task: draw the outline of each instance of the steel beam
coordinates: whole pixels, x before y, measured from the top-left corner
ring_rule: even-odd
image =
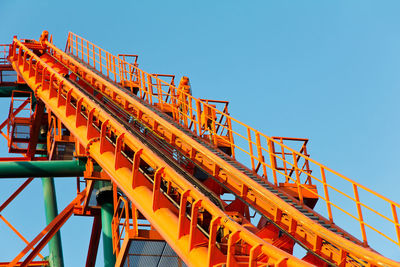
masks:
[[[56,194],[55,190],[54,179],[50,177],[44,177],[42,180],[43,194],[45,210],[46,224],[49,224],[57,217],[58,213]],[[54,235],[49,242],[49,261],[51,267],[63,267],[64,265],[62,248],[61,235],[59,230]]]
[[[74,207],[82,202],[85,194],[85,190],[80,192],[74,200],[48,225],[32,240],[30,244],[25,247],[14,259],[10,264],[10,266],[13,266],[23,258],[29,250],[30,250],[37,244],[38,244],[33,250],[25,259],[21,266],[27,266],[44,247],[48,242],[61,227],[68,219],[72,215]]]
[[[0,178],[15,178],[38,177],[71,177],[82,176],[85,169],[85,165],[84,161],[80,160],[66,160],[64,161],[34,161],[30,162],[26,161],[10,162],[0,162]]]
[[[86,263],[86,267],[95,267],[96,260],[97,256],[98,247],[100,239],[101,233],[101,220],[100,216],[94,216],[94,217],[91,236],[89,246]]]

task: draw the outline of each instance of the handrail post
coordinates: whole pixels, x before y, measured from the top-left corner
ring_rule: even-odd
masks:
[[[302,195],[300,176],[298,169],[298,165],[297,163],[296,156],[295,152],[292,152],[293,160],[293,167],[295,170],[296,178],[296,182],[298,190],[299,199],[301,204],[305,203],[304,202],[303,199],[303,193]]]
[[[321,176],[322,178],[324,191],[327,208],[329,220],[331,222],[333,222],[332,210],[331,209],[331,204],[329,196],[328,190],[325,173],[324,169],[321,165],[320,169],[321,171]]]
[[[256,140],[257,150],[259,161],[259,162],[262,166],[263,170],[263,174],[265,179],[268,180],[266,168],[264,158],[262,154],[262,148],[260,139],[260,135],[259,132],[255,132]]]
[[[366,231],[361,208],[358,191],[357,186],[357,185],[353,183],[353,189],[356,202],[356,205],[358,214],[358,218],[360,225],[363,241],[364,245],[368,245],[367,240]]]
[[[116,71],[117,73],[116,66],[115,58],[114,56],[110,54],[110,59],[112,58],[113,71],[114,75],[114,81],[117,82],[118,82],[117,79],[117,75]]]
[[[83,40],[81,37],[81,52],[82,60],[84,63],[84,59],[83,46]]]
[[[254,173],[255,171],[254,154],[253,149],[253,144],[251,138],[251,132],[249,128],[247,127],[248,142],[250,155],[252,169]]]
[[[393,216],[394,221],[395,223],[395,227],[398,240],[398,244],[400,247],[400,228],[399,221],[396,209],[396,206],[393,204],[391,204],[391,208]]]
[[[276,170],[276,158],[274,154],[273,144],[271,140],[272,139],[267,139],[268,150],[269,158],[270,156],[271,167],[273,174],[274,183],[277,187],[278,186]]]
[[[198,135],[200,136],[202,135],[202,131],[201,118],[201,104],[199,100],[197,98],[196,100],[196,104],[197,116],[198,130],[199,128]],[[173,102],[174,110],[175,110],[175,106]],[[176,98],[175,101],[176,103]],[[175,111],[174,112],[175,115]],[[172,101],[172,98],[171,99]]]
[[[235,150],[234,139],[232,131],[232,125],[231,118],[229,117],[227,117],[228,129],[228,133],[230,141],[231,151],[232,158],[235,159]]]
[[[285,181],[286,183],[289,182],[287,166],[285,154],[283,142],[283,138],[281,137],[280,139],[282,159],[283,164],[285,173]]]
[[[102,58],[101,51],[99,48],[99,61],[100,73],[103,74],[102,65]]]
[[[92,48],[93,62],[93,66],[95,70],[96,68],[96,58],[95,47],[92,43]]]
[[[89,42],[86,42],[87,56],[87,63],[90,64],[89,48]]]

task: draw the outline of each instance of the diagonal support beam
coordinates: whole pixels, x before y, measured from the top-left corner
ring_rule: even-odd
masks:
[[[95,267],[96,260],[99,242],[101,234],[101,219],[100,215],[96,215],[98,216],[94,216],[92,230],[89,247],[87,257],[86,263],[85,267]]]
[[[32,261],[29,265],[29,267],[33,267],[36,266],[40,267],[49,266],[49,262],[47,261]],[[9,266],[10,263],[8,262],[0,262],[0,267],[5,267]],[[17,267],[21,266],[21,264],[23,263],[19,262],[13,267]]]
[[[29,242],[15,227],[7,220],[6,220],[4,216],[0,214],[0,218],[21,240],[28,245],[29,243]],[[39,252],[38,256],[42,259],[44,259],[44,258]],[[33,247],[32,250],[34,249]]]
[[[77,195],[77,196],[62,212],[31,241],[14,259],[9,265],[9,267],[14,266],[23,258],[26,254],[30,250],[39,242],[39,244],[33,250],[26,258],[20,266],[28,266],[28,265],[44,247],[48,242],[67,220],[72,215],[74,207],[82,202],[85,194],[85,189]]]
[[[19,194],[20,193],[26,188],[33,179],[34,178],[28,178],[11,196],[5,201],[4,202],[0,207],[0,212],[10,204]]]

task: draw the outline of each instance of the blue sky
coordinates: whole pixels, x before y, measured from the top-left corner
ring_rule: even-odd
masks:
[[[139,66],[148,72],[174,74],[179,78],[184,74],[190,77],[194,96],[230,101],[230,112],[233,116],[271,136],[305,137],[310,139],[308,150],[314,159],[400,203],[398,169],[400,141],[398,134],[400,71],[400,1],[394,1],[212,1],[120,1],[116,2],[82,1],[15,1],[0,1],[2,24],[0,28],[0,43],[10,43],[13,36],[38,39],[43,29],[53,34],[55,44],[64,48],[68,30],[75,33],[114,53],[139,54]],[[44,225],[43,207],[40,181],[36,181],[15,206],[4,213],[6,218],[19,223],[20,230],[32,239]],[[85,259],[90,233],[91,219],[74,217],[62,228],[62,233],[66,266],[81,266]],[[59,206],[63,207],[73,198],[74,184],[66,178],[57,182]],[[19,251],[18,241],[6,243],[0,241],[0,261],[9,259]],[[17,186],[15,181],[2,181],[0,202]],[[388,249],[377,243],[374,248],[399,261],[399,249]],[[5,120],[8,111],[7,101],[1,101],[0,113]],[[0,222],[0,238],[11,236]],[[6,156],[6,142],[0,140],[0,155]],[[36,209],[23,209],[22,204],[28,202]]]

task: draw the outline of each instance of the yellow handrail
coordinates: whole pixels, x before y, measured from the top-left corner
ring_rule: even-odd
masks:
[[[400,247],[400,227],[398,215],[399,204],[376,192],[327,167],[305,155],[237,120],[228,114],[215,108],[204,101],[198,99],[161,79],[155,75],[150,74],[102,49],[77,35],[70,32],[68,36],[67,51],[93,67],[115,82],[120,83],[129,76],[129,80],[137,84],[139,97],[151,104],[158,103],[164,105],[170,105],[174,111],[174,118],[184,126],[188,127],[191,131],[199,136],[207,133],[212,137],[211,141],[216,144],[216,136],[225,129],[228,134],[230,143],[233,153],[233,157],[248,165],[254,172],[257,164],[261,165],[257,173],[267,179],[273,178],[273,182],[277,187],[280,181],[292,181],[304,189],[315,194],[300,182],[300,178],[305,176],[314,182],[323,194],[318,196],[326,205],[326,210],[330,221],[334,222],[333,207],[359,222],[363,242],[367,246],[367,235],[366,226]],[[215,120],[212,127],[207,127],[201,124],[201,115],[205,108],[210,109],[220,118],[225,118],[224,122]],[[382,201],[381,205],[387,205],[392,214],[388,215],[383,214],[365,203],[372,195]],[[348,203],[340,205],[334,198],[334,191],[352,202],[357,211],[354,215],[348,211]],[[292,177],[286,173],[280,172],[276,167],[276,162],[280,162],[292,167],[298,179]],[[354,196],[345,193],[347,188],[331,185],[337,181],[349,183],[349,189],[353,192]],[[291,153],[293,157],[283,158],[272,150],[276,147]],[[297,166],[300,160],[304,161],[314,170],[313,174]],[[379,216],[379,221],[372,221],[364,211],[371,211]],[[385,229],[389,234],[384,233],[378,229],[384,222],[392,225],[392,229]],[[184,97],[187,101],[183,109],[177,106],[179,95]],[[369,196],[359,196],[360,189],[369,194]],[[129,66],[130,73],[126,74],[126,66]],[[168,92],[162,89],[168,87]],[[216,133],[217,125],[220,131]]]

